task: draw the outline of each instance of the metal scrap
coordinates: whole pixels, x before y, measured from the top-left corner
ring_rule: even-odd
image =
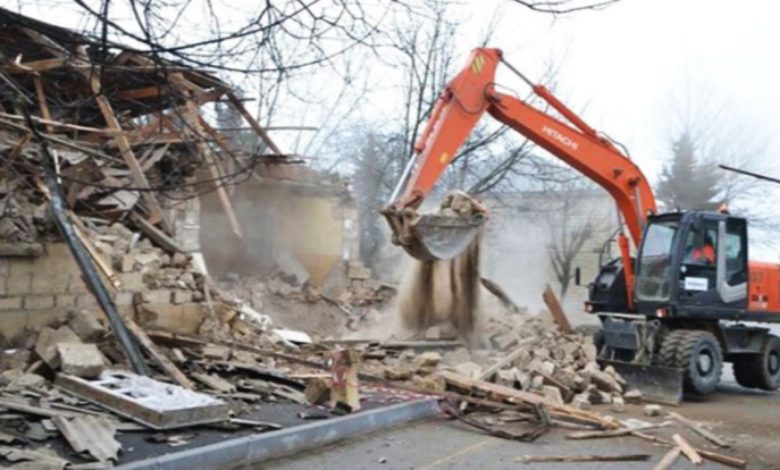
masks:
[[[117,462],[122,445],[114,437],[116,433],[116,425],[107,419],[93,416],[87,416],[68,418],[59,416],[53,419],[54,423],[70,445],[76,452],[89,455],[100,462],[111,461]]]

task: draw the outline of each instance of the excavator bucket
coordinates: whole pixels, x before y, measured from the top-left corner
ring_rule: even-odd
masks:
[[[602,367],[611,366],[627,381],[628,387],[640,390],[644,401],[659,403],[669,405],[679,405],[683,398],[683,371],[679,369],[611,360],[597,360]]]
[[[467,218],[446,216],[435,214],[428,214],[420,216],[414,223],[409,226],[411,236],[403,246],[410,255],[421,260],[451,260],[463,253],[476,236],[485,219],[484,214],[476,213]]]

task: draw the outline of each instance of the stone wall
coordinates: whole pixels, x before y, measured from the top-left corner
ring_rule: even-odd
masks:
[[[42,244],[42,254],[38,256],[0,256],[0,336],[10,341],[26,328],[35,329],[64,317],[72,310],[86,310],[103,319],[103,313],[82,279],[81,273],[67,245],[62,242]],[[134,292],[143,292],[145,313],[138,320],[147,326],[162,328],[182,334],[192,334],[196,332],[206,314],[204,305],[194,299],[192,289],[164,288],[149,288],[142,271],[134,259],[114,263],[117,270],[115,279],[120,283],[121,289],[110,289],[119,313],[135,315],[132,301]],[[103,278],[104,285],[110,286],[108,279]],[[111,265],[112,260],[105,256],[105,261]]]

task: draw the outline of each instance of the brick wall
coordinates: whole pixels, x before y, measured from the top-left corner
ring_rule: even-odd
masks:
[[[61,242],[43,244],[43,255],[35,257],[15,257],[0,256],[0,336],[10,341],[26,328],[35,329],[65,316],[72,310],[88,310],[102,319],[104,315],[82,279],[81,273],[67,245]],[[176,290],[159,289],[151,290],[145,287],[143,273],[134,270],[126,272],[118,272],[117,277],[123,290],[112,293],[117,309],[122,313],[133,313],[132,300],[133,292],[144,292],[147,312],[141,319],[147,326],[160,327],[180,334],[194,334],[205,316],[204,308],[200,303],[192,302],[192,298],[181,299]],[[108,280],[104,278],[104,285],[109,286]]]

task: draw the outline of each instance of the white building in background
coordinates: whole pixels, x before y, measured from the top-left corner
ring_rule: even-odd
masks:
[[[541,296],[546,284],[550,284],[556,293],[560,293],[560,284],[555,275],[550,256],[554,247],[570,240],[572,234],[586,226],[591,226],[591,232],[574,258],[573,266],[580,266],[582,286],[576,286],[572,278],[562,304],[574,323],[592,322],[597,319],[583,312],[583,303],[587,297],[587,285],[594,279],[599,267],[599,255],[617,228],[617,216],[614,201],[607,193],[599,188],[582,190],[525,192],[499,194],[483,199],[492,212],[486,227],[482,264],[484,276],[499,283],[518,305],[524,305],[533,313],[545,308]],[[617,244],[612,242],[611,251],[604,252],[605,261],[617,255]]]

